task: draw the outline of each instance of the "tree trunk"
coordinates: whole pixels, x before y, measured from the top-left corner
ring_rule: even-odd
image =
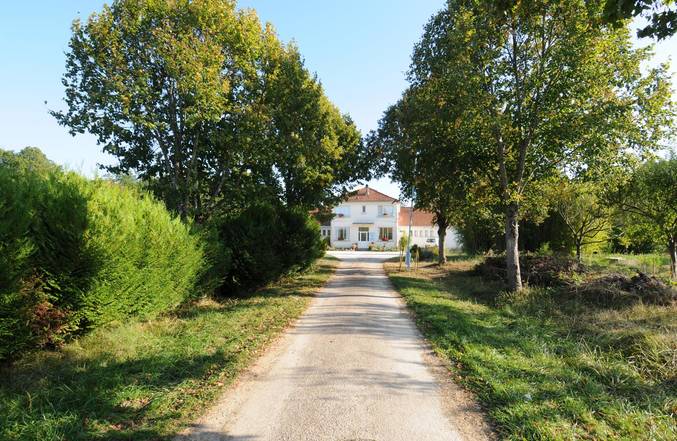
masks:
[[[518,207],[512,203],[506,210],[505,231],[506,258],[507,281],[509,290],[514,291],[521,291],[522,285],[519,258],[518,239],[519,235],[518,228]]]
[[[438,264],[445,264],[447,261],[445,253],[445,246],[446,228],[440,227],[438,229]]]
[[[670,261],[671,276],[673,280],[677,279],[677,238],[670,238],[669,245]]]
[[[580,243],[576,243],[576,254],[577,262],[580,263],[581,263],[581,257],[582,253],[581,252],[582,246]]]

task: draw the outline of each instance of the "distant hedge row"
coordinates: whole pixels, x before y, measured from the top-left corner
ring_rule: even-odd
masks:
[[[72,172],[65,172],[50,162],[36,149],[27,149],[17,154],[0,150],[0,360],[11,358],[29,348],[57,346],[63,340],[98,326],[132,317],[146,319],[173,308],[190,298],[205,293],[229,295],[262,286],[286,274],[306,268],[325,251],[318,224],[303,211],[262,203],[241,212],[198,227],[189,225],[169,213],[164,205],[133,184],[126,185],[102,179],[88,180]]]
[[[133,316],[149,318],[178,305],[192,295],[205,264],[204,252],[198,238],[190,233],[189,227],[171,215],[163,205],[136,188],[102,180],[88,180],[74,173],[67,173],[54,166],[36,167],[33,162],[26,163],[21,156],[6,154],[0,159],[0,263],[0,360],[29,347],[54,345],[67,336],[110,322]]]

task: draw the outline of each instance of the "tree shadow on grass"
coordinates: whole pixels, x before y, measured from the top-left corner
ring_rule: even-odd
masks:
[[[30,354],[13,365],[0,367],[0,439],[34,440],[51,439],[86,440],[139,440],[163,438],[177,428],[177,422],[195,417],[196,401],[206,401],[220,389],[212,385],[236,374],[267,334],[248,330],[247,318],[243,319],[242,314],[251,309],[261,310],[287,297],[311,296],[333,270],[333,266],[321,264],[314,271],[240,297],[198,302],[183,307],[170,316],[168,327],[130,339],[131,348],[103,348],[81,347],[79,341],[69,350]],[[200,327],[217,320],[230,322],[230,317],[245,321],[242,326],[234,325],[232,335],[224,330],[221,335],[212,335]],[[154,337],[154,332],[160,332],[166,336],[147,346],[137,340],[145,336]],[[173,317],[185,324],[193,322],[194,332],[173,323]],[[264,312],[252,312],[252,327],[256,327]],[[222,339],[218,344],[204,342],[212,337]],[[148,352],[139,354],[145,347]]]
[[[393,281],[400,288],[414,312],[422,332],[458,365],[465,381],[492,409],[492,414],[500,426],[514,436],[530,439],[553,436],[552,427],[571,427],[571,438],[590,432],[596,436],[635,437],[662,421],[663,427],[670,426],[670,416],[659,409],[667,409],[670,399],[676,395],[675,385],[665,381],[651,381],[636,374],[629,365],[615,354],[591,351],[574,338],[570,338],[557,320],[516,313],[494,306],[482,289],[472,288],[473,277],[459,272],[437,281],[395,276]]]

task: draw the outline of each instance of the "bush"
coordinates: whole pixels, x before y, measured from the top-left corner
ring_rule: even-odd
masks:
[[[319,224],[304,211],[268,204],[257,204],[245,210],[238,215],[222,220],[219,229],[221,242],[230,249],[230,265],[220,293],[225,294],[236,293],[248,289],[262,286],[284,275],[307,268],[314,260],[323,255],[327,243],[321,239]]]
[[[520,254],[520,265],[522,282],[537,286],[560,286],[568,283],[568,280],[572,275],[584,273],[587,269],[575,259],[568,256],[558,255],[546,255]],[[489,278],[502,280],[506,280],[506,264],[504,255],[497,256],[487,256],[475,267],[475,271],[482,276]]]
[[[205,267],[205,259],[198,238],[190,234],[189,227],[170,215],[163,205],[138,189],[102,180],[89,181],[73,173],[65,173],[57,167],[17,167],[11,153],[4,152],[0,159],[0,312],[0,359],[8,358],[30,347],[55,346],[69,336],[109,322],[130,317],[150,318],[183,302],[194,293],[196,283]]]
[[[417,252],[419,261],[436,261],[439,256],[439,252],[437,247],[420,247],[416,244],[414,244],[411,249],[411,255],[415,256]]]

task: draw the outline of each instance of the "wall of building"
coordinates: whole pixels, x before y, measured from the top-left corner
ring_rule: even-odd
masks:
[[[337,249],[349,249],[356,245],[359,249],[367,249],[371,243],[378,247],[397,248],[400,237],[406,237],[408,225],[397,224],[400,212],[400,204],[387,202],[344,202],[333,209],[335,214],[330,226],[324,227],[324,234],[328,234],[331,246]],[[411,243],[423,247],[438,246],[437,226],[413,225]],[[459,249],[460,245],[456,232],[453,228],[448,228],[445,240],[445,249]],[[392,240],[382,241],[379,235],[380,228],[392,228]],[[360,241],[359,232],[361,227],[368,230],[367,241]],[[348,237],[344,240],[339,240],[339,229],[345,229]],[[392,214],[384,214],[380,207],[392,207]]]
[[[437,226],[412,226],[412,230],[411,243],[420,246],[418,247],[435,246],[435,248],[438,244]],[[445,239],[445,249],[451,250],[460,249],[460,244],[456,230],[448,227]],[[399,225],[399,237],[406,237],[408,229],[408,225]]]
[[[336,214],[331,223],[330,242],[332,247],[339,249],[349,249],[355,244],[362,249],[368,248],[371,243],[378,247],[395,248],[398,240],[397,220],[399,205],[386,202],[354,202],[341,204],[333,210]],[[392,228],[392,240],[383,241],[379,235],[381,228]],[[360,227],[367,229],[367,241],[361,241],[359,235]],[[345,240],[339,240],[339,229],[346,229],[348,236]],[[383,213],[389,209],[383,210],[378,207],[392,207],[392,213]]]

